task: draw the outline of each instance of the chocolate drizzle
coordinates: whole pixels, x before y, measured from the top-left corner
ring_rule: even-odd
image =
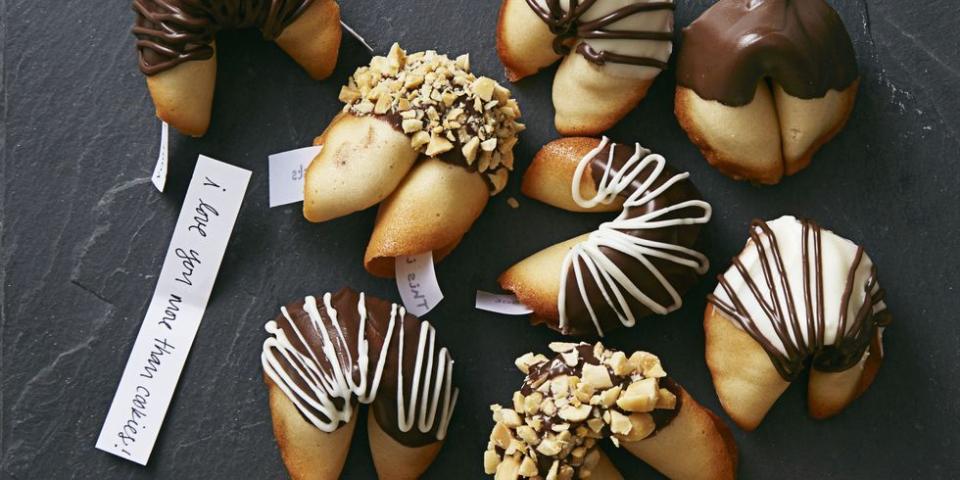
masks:
[[[155,75],[187,61],[210,59],[214,52],[211,43],[219,30],[236,28],[259,27],[266,39],[274,40],[311,4],[311,0],[134,0],[132,6],[138,17],[131,33],[136,35],[140,69],[145,75]]]
[[[791,96],[806,99],[823,97],[829,90],[845,90],[859,77],[854,49],[847,31],[840,16],[824,0],[720,0],[683,31],[683,43],[678,59],[678,81],[681,86],[692,89],[703,99],[718,101],[729,106],[742,106],[751,102],[759,82],[766,79],[781,86]]]
[[[547,24],[554,35],[553,48],[556,53],[564,55],[571,51],[570,43],[583,39],[576,48],[577,52],[593,64],[602,65],[608,62],[652,67],[665,69],[668,63],[652,57],[628,55],[597,49],[589,44],[588,39],[623,40],[643,40],[667,42],[672,41],[672,31],[650,31],[616,30],[609,28],[612,24],[631,16],[655,11],[674,10],[676,5],[671,1],[660,1],[640,2],[624,6],[594,20],[584,21],[581,18],[598,0],[569,0],[569,8],[565,11],[558,0],[542,0],[545,5],[541,5],[541,0],[526,0],[531,9]]]
[[[755,247],[762,275],[762,283],[753,277],[739,256],[733,259],[731,271],[735,270],[746,285],[759,309],[749,309],[726,274],[719,277],[720,288],[729,302],[712,293],[707,300],[725,315],[734,320],[761,345],[782,377],[788,381],[796,380],[810,358],[817,371],[838,372],[846,370],[860,362],[876,334],[877,328],[887,326],[892,320],[883,303],[884,291],[878,284],[876,265],[871,265],[869,272],[860,282],[857,275],[865,258],[864,249],[858,245],[845,277],[845,287],[839,297],[838,316],[833,341],[827,340],[828,322],[825,311],[824,262],[837,260],[831,257],[825,259],[822,228],[810,220],[800,220],[802,237],[799,258],[785,258],[774,229],[764,221],[756,220],[751,225],[749,246]],[[803,302],[805,318],[800,318],[794,292],[796,287],[790,283],[790,267],[796,268],[796,261],[802,262]],[[778,346],[760,330],[758,322],[769,322],[782,348]],[[862,296],[862,305],[850,305],[855,293]],[[853,306],[854,316],[847,316]],[[833,255],[838,255],[835,249],[829,249]],[[764,317],[754,317],[760,311]]]
[[[344,288],[335,294],[325,294],[320,301],[312,297],[287,305],[276,319],[268,323],[266,329],[271,335],[264,343],[261,359],[266,376],[285,393],[307,421],[323,431],[334,431],[354,416],[357,402],[370,404],[376,421],[387,434],[404,445],[418,447],[444,439],[458,393],[451,381],[453,362],[445,348],[435,349],[435,332],[430,324],[406,313],[400,306]]]
[[[559,330],[564,334],[585,335],[595,332],[602,336],[603,331],[623,325],[632,326],[635,320],[653,313],[664,314],[682,306],[680,298],[709,267],[706,257],[692,249],[699,235],[701,225],[709,221],[711,210],[689,178],[689,173],[680,173],[667,166],[662,156],[652,154],[638,145],[634,148],[607,142],[605,138],[599,147],[584,157],[597,190],[608,202],[619,196],[624,202],[624,210],[615,221],[605,223],[586,240],[572,249],[562,272]],[[599,203],[595,200],[579,203],[584,207]],[[579,178],[574,178],[573,189],[579,189]]]

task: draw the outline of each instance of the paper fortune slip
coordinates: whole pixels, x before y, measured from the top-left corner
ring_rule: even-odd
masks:
[[[269,204],[271,208],[297,202],[304,201],[304,174],[312,161],[320,152],[323,146],[310,146],[268,156],[269,186]]]
[[[443,298],[443,294],[438,284],[434,268],[432,252],[428,252],[416,255],[396,257],[395,264],[396,283],[405,308],[410,313],[419,317],[424,315],[437,306]]]
[[[143,465],[147,464],[184,365],[203,316],[252,172],[201,155],[198,160],[153,295],[96,444],[96,448]]]

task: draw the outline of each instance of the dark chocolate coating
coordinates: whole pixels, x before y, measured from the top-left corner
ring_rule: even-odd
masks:
[[[414,377],[413,373],[422,321],[407,313],[401,322],[398,315],[390,343],[378,393],[370,406],[379,426],[394,439],[407,446],[416,447],[436,442],[440,419],[439,406],[436,420],[429,432],[421,432],[415,424],[408,432],[401,432],[398,427],[397,406],[398,368],[404,368],[404,390],[408,403]],[[358,293],[346,287],[332,295],[331,303],[336,311],[339,324],[342,329],[346,345],[334,340],[334,348],[343,365],[349,357],[353,360],[354,369],[350,373],[356,382],[360,380],[357,346],[359,332]],[[366,338],[369,343],[368,382],[372,380],[389,327],[392,303],[366,294],[365,301],[367,312],[365,327]],[[309,315],[304,309],[304,300],[298,300],[285,306],[289,315],[313,351],[317,352],[318,366],[325,371],[330,371],[332,366],[321,352],[323,341],[321,335],[312,327]],[[275,320],[299,352],[307,354],[308,349],[298,341],[286,318],[281,313]],[[323,304],[322,295],[316,297],[318,309],[331,339],[338,335]],[[309,390],[292,366],[280,357],[284,369],[305,392]],[[397,352],[400,346],[400,326],[404,331],[404,365],[398,365]],[[427,391],[432,378],[422,374],[421,392]],[[419,417],[422,403],[418,401],[414,410],[415,417]],[[312,411],[314,415],[323,417],[320,412]],[[356,402],[356,397],[351,395],[351,401]]]
[[[187,61],[210,59],[213,55],[212,42],[217,31],[224,29],[259,27],[266,39],[273,40],[309,6],[313,0],[133,0],[132,8],[138,14],[132,31],[137,39],[140,69],[145,75],[154,75]]]
[[[691,89],[704,99],[718,101],[729,106],[744,106],[752,101],[759,81],[767,79],[779,85],[792,96],[804,99],[821,98],[830,90],[843,90],[850,86],[859,76],[853,45],[841,18],[824,0],[720,0],[683,30],[683,41],[678,58],[678,85]]]
[[[601,251],[609,258],[649,297],[660,304],[670,304],[673,300],[647,267],[635,259],[608,247],[600,246]],[[567,327],[562,333],[569,335],[596,335],[596,328],[583,300],[572,267],[567,271],[566,294]],[[627,209],[627,217],[632,218],[679,203],[691,200],[702,200],[700,193],[689,179],[682,179],[644,205]],[[700,225],[692,224],[662,228],[626,231],[631,236],[692,248],[699,236]],[[647,259],[660,270],[681,296],[698,281],[699,275],[694,269],[651,256]],[[587,274],[584,279],[588,299],[598,318],[603,332],[623,326],[616,314],[605,300],[593,277]],[[617,144],[611,143],[591,159],[590,169],[594,183],[598,187],[605,170],[610,147]],[[610,174],[617,174],[634,152],[633,148],[614,148],[614,156]],[[679,172],[665,165],[663,170],[647,191],[655,190]],[[652,313],[649,309],[631,296],[627,296],[628,304],[638,319]],[[678,210],[662,217],[666,219],[698,215],[692,207]],[[633,183],[638,187],[652,174],[654,166],[650,165],[637,176]],[[636,190],[627,188],[620,194],[625,198]],[[550,324],[554,329],[560,326]],[[581,268],[585,267],[581,259]]]

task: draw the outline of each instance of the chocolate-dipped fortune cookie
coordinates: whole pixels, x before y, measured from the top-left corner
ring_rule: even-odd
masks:
[[[727,272],[719,277],[719,285],[710,297],[704,320],[706,335],[706,358],[721,404],[733,420],[743,429],[754,430],[777,399],[809,364],[808,407],[813,418],[825,418],[837,414],[868,388],[877,373],[883,356],[882,333],[892,319],[883,301],[884,292],[879,286],[876,267],[863,248],[810,221],[785,216],[770,222],[754,221],[750,229],[750,238]]]
[[[710,220],[712,207],[703,200],[686,172],[680,173],[667,166],[664,158],[636,144],[626,145],[590,138],[565,138],[548,143],[537,155],[524,176],[522,190],[525,195],[563,209],[580,212],[621,212],[614,220],[601,224],[597,230],[547,248],[517,263],[499,277],[499,286],[514,293],[519,301],[533,310],[532,324],[543,323],[567,335],[603,335],[605,330],[621,326],[633,326],[638,319],[652,313],[666,314],[682,306],[682,296],[708,268],[709,262],[704,255],[693,249],[702,225]]]
[[[766,184],[774,184],[806,167],[817,150],[841,130],[852,111],[859,84],[859,75],[853,46],[841,18],[824,0],[720,0],[683,30],[683,40],[678,58],[678,84],[675,101],[675,111],[681,125],[712,166],[731,177]]]
[[[339,478],[351,441],[360,404],[368,404],[368,435],[374,463],[380,479],[409,480],[418,478],[434,460],[444,441],[458,394],[452,382],[453,362],[446,348],[437,346],[433,325],[406,313],[403,307],[344,288],[335,294],[326,293],[319,297],[310,296],[281,308],[281,314],[265,326],[269,336],[264,343],[261,357],[275,434],[283,460],[290,475],[293,479],[332,480]]]
[[[313,222],[325,221],[381,204],[363,265],[372,275],[393,277],[395,257],[432,252],[437,262],[454,248],[483,210],[489,198],[503,189],[514,162],[513,149],[523,125],[517,122],[521,111],[508,90],[487,77],[477,77],[471,72],[467,54],[453,60],[432,51],[409,54],[394,43],[388,55],[374,57],[369,66],[360,67],[341,90],[340,99],[347,105],[315,142],[324,146],[306,171],[303,212],[306,219]]]
[[[623,478],[600,448],[600,442],[607,438],[670,478],[723,480],[735,478],[737,466],[737,448],[729,429],[718,417],[695,401],[678,383],[669,378],[655,355],[639,351],[629,355],[597,344],[556,342],[549,346],[556,355],[551,360],[541,354],[528,353],[517,359],[516,365],[526,376],[521,388],[513,394],[512,402],[508,407],[492,406],[494,425],[483,460],[485,472],[499,480],[514,480],[521,478],[618,480]]]
[[[557,130],[563,135],[596,135],[610,128],[640,103],[655,78],[667,65],[672,49],[674,2],[669,0],[503,0],[497,28],[497,51],[505,67],[508,79],[514,81],[533,74],[563,58],[554,80],[552,97],[556,111],[555,122]]]
[[[155,105],[157,116],[184,134],[202,136],[209,126],[216,74],[216,56],[215,35],[219,30],[255,27],[260,29],[266,39],[272,40],[316,79],[327,78],[335,68],[341,37],[339,6],[334,0],[133,0],[133,8],[137,16],[133,29],[139,54],[140,69],[147,78],[147,84]]]

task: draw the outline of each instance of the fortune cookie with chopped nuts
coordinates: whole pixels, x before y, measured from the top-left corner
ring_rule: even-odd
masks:
[[[483,210],[489,198],[502,190],[513,167],[513,148],[524,126],[517,121],[521,111],[508,90],[491,79],[471,74],[468,54],[452,59],[433,51],[417,52],[409,55],[395,43],[387,56],[374,56],[369,65],[358,69],[339,93],[345,107],[315,142],[324,146],[306,171],[304,197],[304,217],[313,223],[330,220],[380,204],[374,229],[363,264],[373,276],[393,277],[395,257],[431,252],[437,261],[452,251]]]
[[[727,427],[711,412],[699,404],[678,384],[669,378],[655,355],[640,351],[630,354],[606,348],[601,344],[554,342],[549,347],[556,354],[552,360],[541,354],[528,353],[517,359],[516,366],[527,375],[519,391],[515,391],[510,407],[492,406],[494,425],[483,460],[485,473],[501,480],[524,478],[563,480],[576,478],[621,479],[621,475],[599,447],[599,442],[608,438],[671,479],[734,479],[737,466],[737,448]]]

